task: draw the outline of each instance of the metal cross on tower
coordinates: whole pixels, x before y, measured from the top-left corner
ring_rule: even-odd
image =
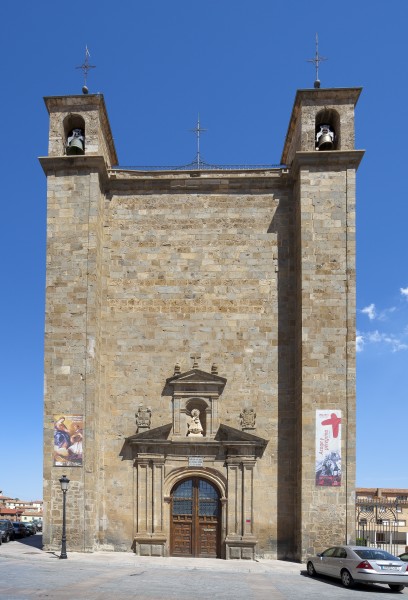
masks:
[[[310,62],[315,64],[316,74],[316,78],[314,83],[314,87],[316,88],[320,88],[319,71],[319,63],[328,59],[319,55],[318,50],[318,35],[316,32],[316,48],[315,57],[312,59],[307,59],[307,62]]]
[[[86,94],[88,93],[87,80],[88,73],[90,69],[96,68],[96,66],[92,65],[89,64],[90,53],[86,45],[84,64],[80,65],[75,68],[80,69],[83,71],[84,75],[84,86],[82,87],[82,91],[85,95]]]
[[[207,129],[204,129],[200,127],[200,118],[198,113],[198,115],[197,124],[195,128],[190,130],[191,131],[195,133],[197,138],[197,150],[196,161],[198,169],[200,168],[200,134],[207,131]]]

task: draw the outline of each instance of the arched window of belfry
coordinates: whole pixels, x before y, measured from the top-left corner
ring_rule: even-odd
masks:
[[[85,122],[83,116],[76,114],[71,114],[64,119],[64,133],[65,155],[81,155],[85,154]]]
[[[325,109],[320,111],[316,114],[315,125],[315,149],[320,151],[337,150],[341,149],[341,141],[340,118],[339,113],[333,109]]]

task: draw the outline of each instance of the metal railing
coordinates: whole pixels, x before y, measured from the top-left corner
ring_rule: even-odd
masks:
[[[220,171],[249,170],[253,171],[260,170],[268,170],[287,169],[287,165],[277,164],[242,165],[217,165],[195,160],[190,163],[185,165],[171,166],[118,166],[112,167],[112,170],[119,171],[138,171],[143,172],[166,171]]]

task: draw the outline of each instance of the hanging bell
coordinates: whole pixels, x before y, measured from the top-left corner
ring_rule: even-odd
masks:
[[[320,125],[320,129],[316,136],[316,141],[317,145],[316,149],[324,151],[327,150],[332,150],[334,147],[334,132],[329,125],[325,124]]]
[[[66,153],[68,155],[85,155],[84,146],[84,138],[83,134],[82,129],[74,129],[71,133],[67,140]]]

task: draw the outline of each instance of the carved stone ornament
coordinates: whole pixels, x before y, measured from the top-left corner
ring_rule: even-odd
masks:
[[[188,424],[188,431],[187,435],[193,437],[203,437],[203,428],[200,421],[200,411],[197,409],[193,409],[191,412],[191,416],[190,421]]]
[[[135,415],[136,419],[137,431],[138,432],[149,430],[151,425],[151,411],[150,407],[143,407],[142,405],[138,407],[138,411]]]
[[[252,408],[244,408],[241,413],[240,416],[241,429],[244,430],[252,430],[256,428],[256,423],[255,425],[256,417],[256,413],[254,409]]]

